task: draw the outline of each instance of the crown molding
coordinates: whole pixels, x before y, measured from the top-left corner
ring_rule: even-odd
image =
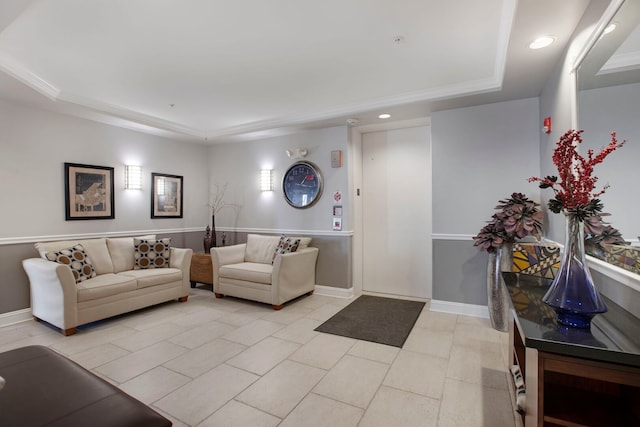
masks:
[[[53,101],[57,100],[60,94],[60,90],[55,86],[51,84],[27,68],[23,64],[12,57],[4,53],[0,52],[0,70],[43,95]]]
[[[74,111],[75,115],[142,132],[162,135],[167,131],[204,141],[229,137],[250,133],[332,119],[342,116],[354,114],[366,110],[373,110],[424,101],[435,101],[463,95],[467,96],[501,90],[506,52],[499,51],[494,76],[488,78],[435,88],[423,91],[410,92],[396,96],[379,98],[374,100],[346,105],[341,107],[326,109],[319,112],[252,122],[246,124],[219,129],[202,130],[122,107],[61,90],[34,73],[13,58],[0,53],[0,70],[4,72],[55,102],[65,103],[72,107],[80,107],[88,111],[82,112]]]

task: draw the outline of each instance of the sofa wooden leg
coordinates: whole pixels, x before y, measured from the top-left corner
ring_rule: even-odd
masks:
[[[310,296],[311,295],[315,292],[313,291],[314,290],[310,291],[306,294]]]
[[[74,334],[78,331],[77,330],[74,326],[74,328],[65,329],[61,330],[64,336],[69,336]]]
[[[39,318],[34,316],[34,320],[37,322],[41,322],[43,321]]]
[[[224,294],[219,293],[215,293],[215,297],[218,298],[223,298],[224,296]]]
[[[274,305],[272,306],[274,310],[281,310],[283,306],[284,305]]]
[[[188,296],[184,296],[177,299],[179,300],[177,301],[182,302],[186,302],[188,298]]]

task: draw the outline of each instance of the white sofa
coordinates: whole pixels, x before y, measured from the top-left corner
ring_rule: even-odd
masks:
[[[223,247],[215,247],[211,249],[213,268],[213,287],[216,297],[221,298],[226,295],[271,304],[275,310],[281,309],[284,303],[300,296],[313,293],[315,285],[315,269],[319,248],[310,247],[311,237],[297,237],[292,239],[299,241],[299,245],[295,252],[274,255],[282,237],[248,234],[246,243]]]
[[[29,278],[31,293],[31,305],[33,316],[39,321],[45,321],[59,328],[64,335],[75,334],[77,326],[175,299],[183,302],[187,300],[190,288],[189,278],[192,249],[170,247],[168,268],[136,269],[135,258],[137,254],[134,244],[134,237],[102,238],[68,241],[56,241],[34,244],[41,257],[23,260],[22,264]],[[47,253],[52,254],[79,244],[82,246],[93,267],[96,276],[77,282],[70,266],[46,259]],[[154,235],[138,237],[142,239],[155,240]]]

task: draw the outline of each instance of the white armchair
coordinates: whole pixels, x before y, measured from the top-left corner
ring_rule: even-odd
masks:
[[[294,238],[301,240],[298,249],[294,252],[274,255],[281,237],[249,234],[247,243],[223,247],[215,247],[211,249],[213,268],[213,289],[216,297],[221,298],[227,295],[256,301],[271,304],[275,310],[281,309],[284,303],[300,296],[313,293],[315,285],[315,269],[318,253],[318,248],[308,246],[312,238]]]

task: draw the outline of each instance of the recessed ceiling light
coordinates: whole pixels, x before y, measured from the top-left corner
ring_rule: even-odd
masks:
[[[608,34],[612,32],[616,29],[617,25],[617,23],[615,22],[613,22],[607,26],[604,31],[603,34]]]
[[[391,117],[391,115],[387,113],[383,113],[385,114],[380,114],[378,117],[381,119],[386,119]]]
[[[529,48],[532,49],[540,49],[548,46],[552,44],[556,39],[554,36],[544,36],[536,39],[532,42],[530,43]]]

